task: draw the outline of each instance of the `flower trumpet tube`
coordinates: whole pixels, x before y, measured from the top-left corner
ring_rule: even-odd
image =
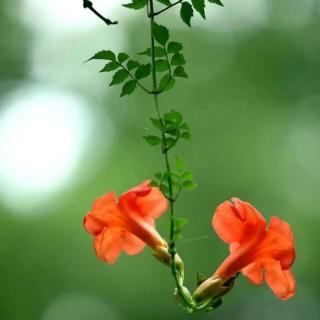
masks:
[[[265,220],[258,210],[248,203],[233,197],[232,201],[227,201],[221,204],[217,209],[213,217],[212,226],[220,238],[225,242],[229,244],[230,254],[222,263],[215,272],[212,277],[202,283],[197,289],[194,294],[194,299],[199,301],[208,299],[213,296],[221,294],[226,287],[225,284],[240,271],[252,283],[260,286],[264,279],[268,285],[277,297],[283,300],[286,300],[294,296],[296,286],[294,277],[290,269],[295,259],[295,253],[293,233],[289,224],[277,217],[271,217],[268,228]]]
[[[97,257],[110,264],[114,263],[122,251],[129,255],[134,255],[143,251],[146,244],[153,249],[155,257],[163,263],[169,265],[171,264],[171,257],[168,251],[168,245],[165,240],[161,237],[155,228],[155,220],[167,211],[168,204],[166,199],[158,188],[150,186],[150,181],[146,181],[139,185],[122,194],[117,201],[114,191],[110,192],[95,200],[92,209],[84,218],[84,226],[88,233],[92,235],[94,240],[94,247]]]

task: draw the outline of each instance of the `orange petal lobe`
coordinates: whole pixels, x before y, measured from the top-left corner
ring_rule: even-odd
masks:
[[[139,239],[139,238],[132,234],[128,232],[125,232],[123,236],[123,250],[126,254],[130,255],[134,255],[139,253],[142,252],[145,246],[145,243]]]
[[[94,245],[95,251],[97,255],[100,259],[105,261],[110,264],[113,264],[117,259],[121,252],[122,248],[122,242],[123,230],[118,228],[104,228],[103,232],[97,236],[94,240]]]
[[[289,224],[277,217],[271,217],[270,222],[268,233],[266,239],[266,245],[271,253],[273,258],[281,262],[282,269],[289,269],[292,265],[295,259],[295,253],[293,233]]]
[[[220,238],[225,242],[230,244],[235,242],[239,243],[246,242],[246,240],[250,238],[253,233],[257,236],[261,233],[265,233],[265,220],[259,212],[250,204],[241,200],[236,198],[232,198],[232,202],[227,201],[223,203],[217,208],[214,217],[213,215],[212,225],[214,229]]]
[[[84,218],[83,223],[84,227],[88,233],[94,236],[100,234],[102,231],[104,227],[104,224],[92,215],[90,213]]]
[[[104,222],[108,222],[112,217],[114,215],[115,215],[118,210],[116,202],[115,194],[114,192],[110,192],[100,197],[95,200],[91,211],[91,215],[93,216],[97,219]]]
[[[226,201],[218,206],[212,220],[212,225],[217,234],[223,241],[227,243],[239,242],[242,236],[243,230],[243,223],[236,210],[235,211],[233,205],[230,201]]]
[[[150,218],[155,219],[161,216],[167,210],[168,204],[167,200],[159,189],[154,187],[150,186],[150,181],[148,180],[137,186],[131,189],[122,195],[119,200],[119,206],[125,211],[138,213],[142,217]],[[145,219],[150,220],[151,219]]]
[[[137,204],[139,208],[139,211],[145,216],[155,219],[160,217],[166,211],[168,207],[168,203],[166,199],[160,190],[157,188],[152,187],[149,194],[143,197],[138,197],[137,200]]]
[[[265,266],[266,270],[265,277],[266,282],[273,292],[277,296],[282,300],[286,300],[294,296],[296,288],[296,283],[291,270],[282,270],[279,262],[274,262]]]
[[[262,284],[264,279],[262,267],[260,263],[258,262],[254,262],[249,265],[241,270],[242,273],[248,278],[250,282],[256,285],[260,285]]]

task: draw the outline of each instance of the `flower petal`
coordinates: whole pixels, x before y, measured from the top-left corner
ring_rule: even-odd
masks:
[[[247,277],[250,282],[256,285],[261,285],[263,282],[263,272],[261,264],[258,262],[254,262],[249,265],[241,270],[242,273]]]
[[[223,241],[227,243],[240,242],[242,235],[243,229],[243,225],[241,219],[237,214],[232,203],[230,201],[226,201],[218,206],[212,220],[212,225],[214,229],[217,234]]]
[[[86,215],[83,221],[84,228],[88,231],[87,232],[94,236],[95,236],[101,233],[104,227],[104,224],[90,213]]]
[[[135,236],[129,232],[123,229],[119,228],[104,228],[103,232],[95,238],[94,243],[96,253],[99,258],[111,264],[115,262],[122,251],[129,255],[134,255],[142,252],[145,246],[145,243]]]
[[[115,194],[114,192],[110,192],[100,197],[95,200],[91,211],[91,215],[102,222],[103,222],[107,223],[118,211]]]
[[[266,224],[266,222],[263,216],[262,215],[254,206],[247,202],[245,202],[237,198],[233,197],[231,200],[234,204],[235,207],[239,213],[242,217],[242,221],[243,220],[247,223],[251,223],[251,224],[259,226],[259,227],[264,229]]]
[[[296,288],[296,283],[291,270],[282,270],[279,262],[274,261],[264,266],[266,270],[265,277],[266,283],[267,283],[276,296],[277,296],[282,300],[286,300],[294,296]]]
[[[292,265],[295,259],[295,251],[294,244],[293,233],[289,224],[277,217],[271,217],[270,224],[266,240],[266,242],[269,242],[269,247],[271,252],[274,259],[279,260],[283,269],[289,269]]]
[[[97,256],[101,259],[105,261],[110,264],[113,264],[117,259],[121,252],[122,248],[123,238],[123,234],[124,230],[117,228],[104,228],[103,232],[97,236],[94,240],[94,245]]]
[[[271,216],[269,230],[272,231],[277,231],[284,236],[293,241],[293,233],[289,224],[281,219],[277,217],[273,216],[272,218]]]
[[[142,197],[138,196],[137,200],[137,204],[139,207],[140,211],[143,215],[154,219],[158,218],[163,214],[165,213],[168,207],[168,203],[167,200],[162,193],[158,188],[152,187],[150,193],[147,195]]]
[[[138,186],[131,189],[125,193],[120,196],[119,202],[119,206],[123,208],[123,204],[129,205],[133,211],[138,212],[141,216],[155,219],[159,217],[167,210],[168,204],[166,199],[162,193],[158,188],[152,187],[150,185],[150,180],[144,182]]]
[[[130,189],[126,192],[122,194],[122,196],[126,196],[125,195],[134,193],[135,194],[138,196],[143,196],[141,197],[148,195],[150,192],[152,187],[150,185],[151,180],[147,180],[141,183],[141,184]]]
[[[252,233],[258,236],[265,233],[265,220],[259,212],[252,205],[237,198],[232,198],[232,202],[227,201],[218,206],[212,220],[212,226],[220,238],[225,242],[230,244],[234,242],[240,243],[246,241],[252,237]]]
[[[131,233],[127,232],[125,232],[123,236],[123,250],[126,254],[130,255],[134,255],[139,253],[142,252],[146,244],[137,237]]]

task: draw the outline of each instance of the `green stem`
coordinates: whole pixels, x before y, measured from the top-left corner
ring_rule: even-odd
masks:
[[[168,55],[167,48],[164,46],[165,55],[168,68],[170,76],[172,77],[172,73],[171,66]]]
[[[149,17],[153,17],[158,15],[170,9],[183,1],[184,0],[179,0],[174,3],[161,10],[157,12],[151,12],[150,10]]]
[[[165,153],[165,151],[169,151],[170,149],[174,147],[180,138],[180,131],[179,131],[177,136],[172,143],[168,146],[166,148],[164,151]]]
[[[153,93],[147,89],[141,84],[139,80],[137,80],[127,68],[122,64],[117,62],[117,64],[125,70],[128,74],[138,85],[139,86],[141,86],[139,87],[147,93],[150,94]]]
[[[171,256],[171,269],[179,295],[181,298],[185,306],[192,308],[193,304],[186,297],[183,291],[183,286],[180,275],[178,273],[175,263],[176,250],[174,238],[174,232],[175,228],[174,217],[175,214],[174,209],[174,204],[175,200],[173,196],[173,189],[171,177],[171,170],[168,152],[163,120],[161,115],[158,97],[158,89],[156,72],[155,59],[155,40],[153,35],[154,15],[154,5],[153,0],[149,0],[149,11],[151,39],[152,70],[153,92],[154,102],[158,118],[161,124],[162,128],[163,154],[164,154],[166,170],[168,174],[169,197],[168,198],[170,205],[170,231],[169,252]]]

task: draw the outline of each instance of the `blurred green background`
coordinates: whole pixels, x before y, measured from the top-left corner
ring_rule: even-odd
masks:
[[[82,217],[90,210],[93,199],[110,190],[122,192],[148,178],[164,166],[157,149],[148,147],[140,136],[151,130],[148,118],[155,114],[151,98],[139,92],[119,100],[119,88],[107,88],[111,76],[97,73],[102,63],[82,64],[86,59],[101,49],[123,50],[134,54],[149,46],[148,26],[144,15],[120,7],[118,1],[97,0],[95,4],[100,11],[120,21],[119,25],[108,28],[82,7],[82,1],[1,0],[0,6],[0,320],[188,319],[277,320],[320,319],[320,231],[320,214],[318,200],[320,193],[320,3],[316,0],[227,0],[224,8],[208,5],[206,22],[196,16],[191,31],[179,20],[177,10],[163,15],[159,21],[171,28],[171,39],[184,42],[189,80],[178,81],[176,87],[161,98],[162,110],[180,110],[193,128],[193,141],[181,143],[174,153],[183,158],[194,173],[199,186],[195,191],[182,193],[177,212],[191,220],[178,246],[187,266],[187,284],[194,289],[197,270],[209,276],[227,254],[227,248],[213,232],[210,221],[216,206],[234,195],[252,203],[267,217],[277,215],[291,223],[296,239],[297,259],[293,269],[297,280],[297,296],[288,302],[280,302],[264,284],[261,288],[253,287],[241,276],[232,293],[227,296],[223,306],[214,313],[189,316],[173,301],[172,293],[174,285],[168,270],[153,259],[148,248],[143,254],[132,257],[122,256],[115,265],[109,266],[97,260],[94,254],[90,237],[82,228]],[[167,235],[165,215],[158,223],[161,234]]]

